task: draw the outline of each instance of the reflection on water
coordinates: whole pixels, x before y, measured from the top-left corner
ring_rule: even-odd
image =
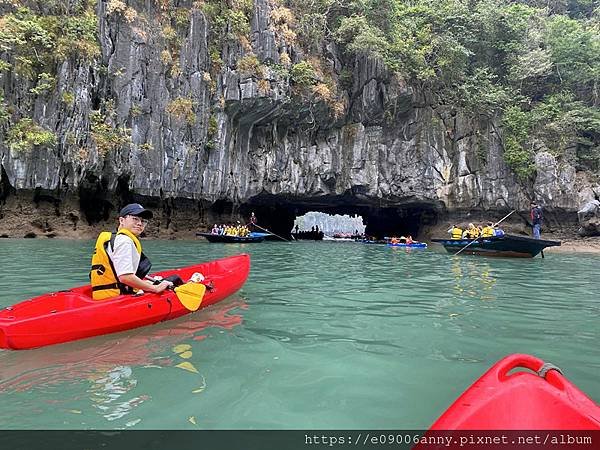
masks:
[[[454,289],[456,296],[477,299],[484,301],[492,301],[497,299],[497,294],[495,290],[496,279],[491,265],[486,261],[481,262],[473,259],[455,256],[450,256],[451,264],[451,269],[455,279]]]
[[[92,387],[87,391],[90,395],[90,400],[94,402],[93,406],[98,409],[106,420],[110,421],[121,418],[131,412],[134,407],[149,399],[145,394],[125,401],[118,401],[124,395],[137,386],[138,383],[136,379],[132,377],[133,373],[132,368],[128,366],[118,366],[113,368],[106,373],[100,372],[99,374],[89,376],[88,380],[92,382]]]
[[[250,278],[238,295],[200,312],[176,320],[117,334],[23,352],[0,351],[0,426],[8,428],[209,429],[344,429],[425,429],[471,383],[499,359],[511,353],[529,353],[560,366],[569,378],[596,401],[600,401],[600,350],[600,304],[597,299],[594,276],[600,258],[592,255],[553,254],[530,260],[449,255],[433,248],[409,252],[376,245],[312,242],[223,245],[193,241],[151,241],[144,244],[157,270],[250,251],[252,263]],[[0,242],[0,305],[86,282],[91,242],[35,241]],[[37,266],[30,267],[31,255],[42,255]],[[65,274],[55,274],[59,263]]]
[[[195,382],[199,387],[194,393],[200,393],[206,386],[206,381],[189,359],[193,356],[192,345],[177,343],[200,341],[208,337],[207,332],[212,328],[230,330],[242,323],[242,315],[234,313],[247,307],[242,298],[236,295],[195,314],[152,326],[121,333],[27,351],[0,351],[0,395],[32,392],[43,398],[49,393],[58,393],[51,386],[60,387],[68,383],[88,384],[84,395],[77,394],[70,399],[63,394],[58,402],[50,401],[50,404],[66,404],[73,400],[81,404],[72,410],[64,406],[63,411],[73,414],[80,414],[91,407],[109,422],[124,418],[145,402],[152,399],[152,394],[134,394],[139,383],[138,376],[144,376],[143,372],[171,367],[196,373]],[[125,426],[136,426],[141,419],[126,422]],[[182,347],[187,348],[183,353],[177,350]],[[38,413],[45,414],[46,410],[42,409]]]

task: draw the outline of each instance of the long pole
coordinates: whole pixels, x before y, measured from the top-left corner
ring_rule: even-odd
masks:
[[[272,232],[267,229],[261,227],[256,224],[251,224],[254,226],[268,233],[272,234],[281,239],[287,242],[291,242],[291,241],[284,238]]]
[[[479,239],[479,238],[480,237],[476,238],[471,241],[465,246],[456,253],[454,254],[456,255],[460,254],[463,251],[473,243]],[[495,227],[505,220],[507,218],[517,210],[513,210],[505,216],[500,220],[493,225]]]

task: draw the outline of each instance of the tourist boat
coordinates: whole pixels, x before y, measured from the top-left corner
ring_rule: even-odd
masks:
[[[249,236],[241,237],[243,236],[222,235],[214,234],[206,232],[197,232],[195,236],[201,236],[206,238],[209,242],[214,243],[254,243],[261,242],[265,240],[265,236],[261,236],[262,233],[257,233],[260,235],[252,235],[252,232]]]
[[[324,238],[324,234],[322,231],[316,232],[318,231],[300,231],[296,233],[291,233],[292,237],[296,240],[323,240]]]
[[[489,256],[512,257],[534,257],[543,251],[547,247],[562,245],[560,241],[556,241],[537,239],[522,236],[510,235],[505,235],[502,236],[482,237],[475,240],[467,239],[432,239],[430,241],[442,244],[449,253],[471,254]]]
[[[26,349],[38,347],[127,330],[181,317],[200,307],[205,307],[222,300],[238,291],[246,281],[250,268],[250,258],[246,253],[177,269],[168,270],[154,274],[164,278],[173,275],[178,275],[185,281],[190,279],[195,272],[201,273],[205,278],[204,284],[209,285],[192,310],[176,290],[165,290],[161,294],[145,293],[138,295],[122,295],[102,301],[92,300],[92,289],[89,285],[43,295],[27,300],[0,310],[0,348],[15,349]]]
[[[566,378],[558,368],[533,356],[522,354],[512,354],[499,361],[476,381],[434,422],[429,431],[446,430],[600,430],[600,407]]]

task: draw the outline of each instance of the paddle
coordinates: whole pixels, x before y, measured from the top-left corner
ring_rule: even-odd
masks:
[[[174,288],[174,291],[179,300],[184,307],[191,311],[195,311],[199,308],[201,304],[206,290],[206,285],[199,283],[189,282]]]
[[[475,238],[471,241],[465,246],[457,252],[454,254],[457,255],[459,254],[473,243],[479,239],[479,237]],[[507,218],[517,210],[513,210],[499,221],[494,224],[493,227],[495,227],[505,220]]]
[[[256,224],[254,224],[252,225],[260,229],[277,237],[287,242],[292,242],[272,232],[267,229],[265,229],[261,227]]]
[[[178,299],[185,308],[191,311],[196,311],[201,305],[207,286],[201,283],[189,282],[176,287],[173,289]],[[159,281],[147,276],[146,279],[154,282]]]

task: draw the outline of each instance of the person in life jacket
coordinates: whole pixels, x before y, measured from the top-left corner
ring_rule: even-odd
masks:
[[[468,229],[463,232],[463,238],[474,239],[478,238],[480,234],[479,230],[473,223],[469,223],[469,225]]]
[[[117,233],[101,232],[96,242],[94,253],[92,257],[92,267],[90,273],[92,288],[92,299],[97,300],[105,300],[123,294],[132,294],[140,290],[155,293],[160,293],[174,284],[170,281],[164,280],[157,284],[144,280],[145,276],[149,273],[151,266],[149,259],[143,254],[141,244],[138,237],[144,230],[148,220],[152,218],[152,212],[143,208],[140,204],[127,204],[119,213],[119,224]]]
[[[492,222],[487,222],[487,224],[482,230],[482,234],[481,232],[482,237],[491,237],[495,235],[495,230]]]
[[[451,234],[451,239],[456,240],[458,240],[462,238],[463,230],[460,228],[455,224],[447,232]]]

